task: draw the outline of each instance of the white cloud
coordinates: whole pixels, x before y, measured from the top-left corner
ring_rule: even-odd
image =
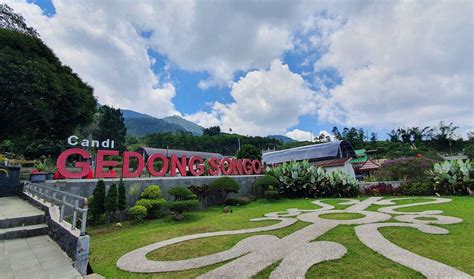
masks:
[[[348,13],[343,26],[328,36],[328,51],[315,65],[316,71],[327,67],[337,69],[343,79],[342,84],[329,91],[330,97],[318,112],[320,119],[330,122],[361,127],[387,128],[399,126],[422,125],[435,125],[441,120],[453,121],[465,130],[474,128],[473,52],[473,3],[468,1],[390,1],[386,2],[375,2],[354,13]],[[331,10],[336,16],[339,11]]]
[[[211,113],[200,112],[196,114],[185,116],[189,120],[193,120],[204,126],[213,125],[220,125],[226,132],[230,128],[235,132],[244,134],[257,135],[279,134],[284,133],[288,128],[297,124],[299,116],[314,112],[316,98],[315,93],[306,86],[305,82],[301,76],[290,71],[287,65],[282,64],[281,60],[274,60],[268,70],[254,71],[248,73],[237,82],[233,83],[232,87],[231,94],[235,102],[228,104],[224,104],[217,102],[213,104]]]
[[[199,88],[204,89],[214,86],[228,86],[235,101],[229,104],[213,103],[209,113],[199,112],[185,117],[206,126],[219,125],[224,129],[252,135],[283,134],[298,122],[298,117],[307,114],[316,114],[322,122],[387,130],[395,126],[434,125],[441,120],[453,121],[464,130],[474,130],[473,57],[473,3],[469,1],[330,1],[324,2],[275,0],[270,3],[265,1],[198,1],[194,0],[172,1],[141,1],[137,2],[52,0],[57,12],[52,18],[43,16],[38,6],[18,0],[7,0],[8,4],[24,15],[28,23],[38,29],[44,40],[57,54],[64,63],[71,66],[83,79],[93,86],[100,102],[137,110],[157,116],[179,114],[171,101],[176,93],[168,72],[155,74],[149,67],[155,63],[146,52],[150,48],[159,52],[175,67],[191,71],[205,71],[211,74],[209,79],[200,81]],[[301,64],[314,64],[313,83],[321,92],[316,93],[308,88],[301,74],[293,73],[280,62],[284,53],[295,51],[308,55]],[[329,77],[322,72],[328,69],[336,69],[343,83],[333,88],[325,86]],[[251,70],[237,82],[232,83],[234,72]],[[150,35],[145,38],[140,35],[140,30]]]
[[[298,141],[309,141],[313,140],[314,136],[311,132],[298,129],[293,129],[295,130],[288,131],[286,134],[286,136]]]
[[[130,108],[156,116],[166,116],[180,113],[175,110],[172,100],[176,93],[174,86],[170,83],[161,83],[150,67],[154,63],[147,54],[146,41],[139,35],[131,22],[122,19],[119,14],[114,14],[113,8],[107,5],[100,6],[93,3],[66,0],[53,2],[57,13],[51,18],[44,16],[38,6],[15,0],[9,0],[8,5],[24,16],[28,24],[36,28],[47,45],[51,47],[63,63],[71,67],[80,77],[94,88],[94,93],[98,98],[99,102],[123,108]]]

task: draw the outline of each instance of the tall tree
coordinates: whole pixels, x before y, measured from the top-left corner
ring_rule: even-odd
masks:
[[[253,145],[249,144],[244,144],[238,152],[237,151],[236,157],[239,158],[251,159],[253,160],[255,159],[260,160],[261,158],[261,151]]]
[[[35,29],[27,26],[24,19],[21,15],[14,13],[13,9],[6,4],[0,4],[0,29],[6,29],[15,31],[29,35],[37,38],[40,36]]]
[[[93,95],[93,89],[85,83],[68,67],[63,65],[50,49],[31,31],[19,32],[26,27],[20,16],[13,16],[11,10],[2,5],[1,23],[0,38],[0,142],[8,140],[14,143],[13,151],[31,157],[42,155],[46,153],[56,154],[60,152],[66,138],[70,135],[79,127],[90,123],[96,110],[96,101]]]
[[[127,131],[125,126],[122,112],[118,109],[113,108],[106,105],[104,105],[99,108],[99,112],[97,118],[97,128],[94,133],[94,137],[99,140],[103,140],[110,139],[115,141],[115,148],[120,150],[124,150],[125,137]]]
[[[332,133],[337,140],[342,140],[342,136],[340,132],[336,126],[335,125],[332,129]]]
[[[221,130],[219,126],[212,126],[208,128],[205,128],[203,131],[203,135],[213,136],[218,135],[221,133]]]

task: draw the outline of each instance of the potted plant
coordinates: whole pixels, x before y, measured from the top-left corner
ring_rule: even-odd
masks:
[[[47,168],[46,164],[42,163],[43,162],[39,162],[34,165],[34,168],[30,175],[30,181],[34,183],[38,183],[43,182],[46,180],[48,175]]]

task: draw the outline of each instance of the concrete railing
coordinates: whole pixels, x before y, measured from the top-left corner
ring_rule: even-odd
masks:
[[[66,209],[68,208],[72,210],[71,230],[75,230],[77,226],[78,216],[79,214],[81,216],[81,220],[80,235],[85,235],[88,209],[88,203],[87,198],[65,192],[45,185],[28,182],[24,184],[23,191],[29,194],[34,197],[42,199],[47,202],[53,205],[59,207],[59,222],[63,222]]]

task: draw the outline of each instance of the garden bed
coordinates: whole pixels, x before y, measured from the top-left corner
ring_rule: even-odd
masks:
[[[177,272],[143,274],[126,272],[118,269],[115,264],[121,256],[135,249],[163,240],[196,233],[239,229],[271,225],[278,221],[249,222],[249,219],[261,217],[266,213],[285,210],[289,208],[310,209],[319,208],[306,199],[271,201],[260,200],[244,206],[233,206],[233,213],[224,214],[221,207],[213,207],[201,212],[186,213],[186,219],[178,222],[169,217],[138,224],[125,222],[121,228],[112,225],[88,229],[91,236],[91,252],[90,259],[93,270],[109,278],[187,278],[194,277],[214,269],[223,264],[221,263],[206,267]],[[455,216],[463,219],[463,223],[439,226],[450,230],[448,235],[433,235],[420,232],[412,228],[396,227],[380,228],[383,235],[397,245],[425,257],[444,263],[469,274],[474,274],[474,262],[465,259],[474,259],[474,240],[471,235],[474,228],[474,199],[467,197],[450,197],[453,201],[449,203],[412,207],[406,210],[413,211],[433,209],[444,211],[443,215]],[[323,277],[343,278],[352,277],[398,277],[423,278],[423,276],[415,271],[389,260],[365,246],[355,235],[354,225],[340,225],[317,239],[336,242],[346,247],[348,251],[344,257],[338,260],[321,263],[310,268],[306,276],[310,278]],[[212,237],[182,242],[147,253],[147,258],[155,260],[174,260],[191,258],[210,254],[228,249],[244,238],[257,234],[273,235],[282,238],[310,224],[298,220],[295,224],[281,229],[259,233]],[[266,278],[278,264],[274,264],[258,274],[257,277]],[[326,203],[335,205],[337,210],[347,207],[336,203],[338,199],[326,199]],[[401,204],[411,203],[421,198],[398,201]],[[373,204],[368,210],[374,211],[381,207]],[[398,222],[392,218],[389,222]]]

